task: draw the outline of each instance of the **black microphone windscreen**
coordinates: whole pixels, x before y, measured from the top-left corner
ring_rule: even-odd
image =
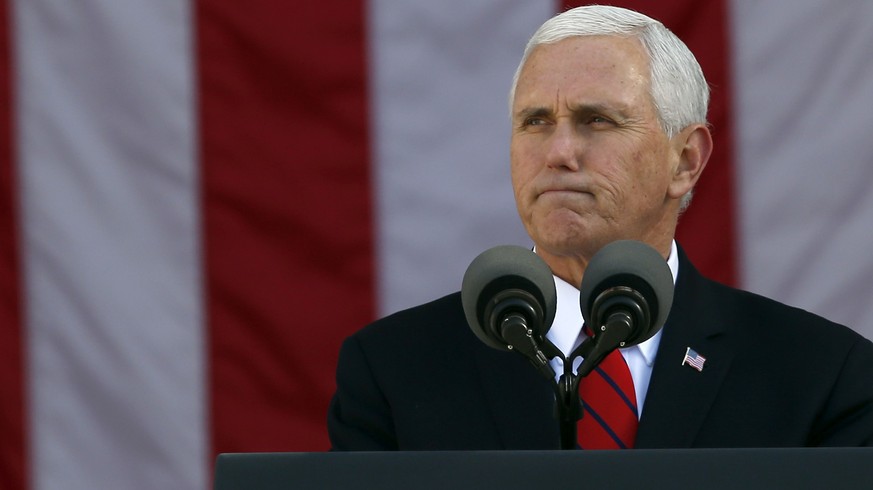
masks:
[[[461,292],[463,306],[468,323],[475,334],[486,344],[499,350],[507,350],[507,345],[492,329],[485,314],[488,304],[500,293],[510,290],[521,290],[531,295],[538,302],[544,315],[539,335],[545,335],[553,322],[557,303],[557,298],[553,276],[547,264],[538,256],[530,250],[519,246],[501,245],[487,250],[475,258],[469,266],[463,278]]]
[[[592,307],[599,294],[608,289],[618,287],[626,287],[634,290],[641,294],[649,305],[651,321],[649,325],[634,325],[634,331],[627,340],[626,345],[632,345],[645,341],[656,333],[665,323],[672,304],[674,284],[672,274],[664,258],[652,247],[642,242],[630,240],[620,240],[608,244],[595,254],[585,271],[580,289],[580,302],[583,318],[588,325],[592,320]]]

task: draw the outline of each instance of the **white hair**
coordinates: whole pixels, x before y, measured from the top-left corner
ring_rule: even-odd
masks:
[[[697,123],[705,124],[709,101],[709,87],[698,62],[686,45],[660,22],[647,16],[631,10],[611,6],[589,5],[568,10],[548,20],[533,34],[526,47],[513,79],[509,102],[511,111],[520,74],[531,52],[539,45],[554,43],[570,37],[604,35],[636,38],[640,41],[650,60],[650,95],[663,129],[668,137],[673,137],[689,125]],[[692,191],[682,197],[681,210],[685,209],[690,203]]]

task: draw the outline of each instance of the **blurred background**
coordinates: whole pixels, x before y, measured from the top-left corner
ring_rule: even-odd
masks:
[[[456,291],[471,259],[490,246],[507,243],[530,245],[515,213],[508,171],[508,88],[526,40],[542,21],[577,2],[530,0],[352,0],[344,2],[293,2],[282,0],[0,0],[0,489],[206,489],[217,452],[326,451],[325,413],[334,385],[336,354],[343,338],[375,318]],[[873,338],[873,110],[873,2],[842,0],[642,0],[614,2],[659,18],[691,46],[714,89],[710,118],[717,147],[691,208],[680,224],[679,239],[699,268],[712,277],[824,315]]]

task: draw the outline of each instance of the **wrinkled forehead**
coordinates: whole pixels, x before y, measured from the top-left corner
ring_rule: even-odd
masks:
[[[514,75],[509,96],[510,109],[512,109],[521,77],[530,73],[531,58],[540,58],[536,55],[545,51],[552,51],[554,47],[570,44],[577,45],[578,49],[568,53],[561,59],[551,61],[555,67],[562,65],[569,65],[584,60],[593,58],[600,51],[607,49],[611,52],[617,50],[622,51],[627,55],[633,55],[633,64],[647,80],[647,90],[651,93],[651,82],[652,74],[650,54],[642,41],[636,35],[608,34],[587,35],[572,35],[528,45]],[[612,59],[613,63],[618,63],[619,59]]]
[[[575,36],[552,43],[542,44],[533,49],[521,70],[516,81],[516,90],[512,101],[513,107],[520,100],[527,101],[532,98],[539,99],[561,91],[566,96],[578,97],[584,94],[620,96],[625,99],[650,95],[651,80],[648,56],[640,42],[636,38],[613,36]]]
[[[527,67],[531,59],[539,53],[552,50],[557,46],[562,46],[568,62],[583,59],[595,59],[603,52],[607,52],[610,56],[615,58],[615,62],[632,63],[644,69],[647,73],[651,71],[651,56],[643,42],[638,37],[630,35],[574,35],[547,42],[542,42],[533,46],[525,54],[518,68],[519,74]],[[572,49],[565,49],[568,45]]]

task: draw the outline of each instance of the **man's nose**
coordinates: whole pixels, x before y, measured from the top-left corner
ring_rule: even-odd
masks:
[[[580,136],[576,134],[572,124],[563,122],[559,122],[550,136],[547,143],[547,149],[546,162],[548,166],[555,168],[563,168],[568,170],[575,171],[580,168],[579,157],[582,142]]]

